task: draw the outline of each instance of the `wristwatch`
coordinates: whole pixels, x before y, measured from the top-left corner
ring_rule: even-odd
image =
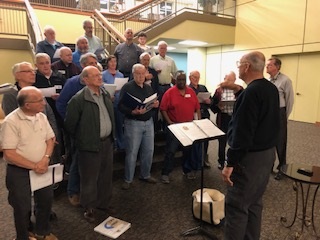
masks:
[[[51,156],[47,154],[43,156],[47,157],[49,160],[51,160]]]

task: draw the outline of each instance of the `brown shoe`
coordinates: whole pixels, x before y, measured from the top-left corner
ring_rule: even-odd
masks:
[[[49,235],[45,235],[45,236],[35,234],[35,239],[38,240],[58,240],[58,238],[54,235],[51,233]]]
[[[143,178],[139,178],[139,180],[149,183],[153,184],[157,183],[157,180],[155,178],[151,177],[144,179]]]
[[[75,194],[71,196],[68,196],[68,197],[70,204],[76,207],[80,206],[80,200],[79,195]]]

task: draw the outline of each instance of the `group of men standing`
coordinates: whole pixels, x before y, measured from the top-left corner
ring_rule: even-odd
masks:
[[[114,54],[118,70],[109,71],[114,78],[118,71],[131,80],[123,86],[118,96],[118,109],[124,116],[123,123],[115,121],[115,110],[112,97],[103,87],[103,77],[97,66],[97,57],[91,53],[87,53],[91,45],[99,48],[99,41],[92,33],[92,22],[84,22],[86,36],[78,39],[75,57],[79,56],[79,68],[72,64],[70,50],[55,40],[51,28],[45,31],[46,40],[37,47],[49,48],[48,54],[42,53],[37,54],[36,59],[37,73],[30,64],[23,62],[14,66],[13,71],[16,81],[17,92],[4,97],[3,107],[7,115],[1,130],[1,142],[5,159],[8,163],[6,181],[9,192],[9,203],[14,207],[14,216],[18,239],[57,239],[50,231],[49,223],[52,201],[52,186],[34,192],[36,207],[36,222],[35,229],[30,229],[31,195],[29,176],[30,169],[38,173],[46,173],[54,151],[54,147],[60,135],[59,128],[72,138],[70,148],[74,151],[73,160],[77,165],[72,169],[80,175],[79,188],[74,194],[80,196],[79,202],[85,209],[84,216],[87,221],[95,222],[95,209],[100,209],[109,213],[112,188],[113,143],[116,138],[116,124],[123,124],[124,129],[126,158],[125,163],[125,179],[122,189],[129,189],[133,180],[138,153],[140,153],[140,180],[150,183],[158,182],[150,174],[154,148],[154,123],[159,115],[153,109],[160,108],[166,130],[168,125],[193,120],[195,112],[199,119],[208,117],[208,109],[212,104],[212,98],[200,105],[196,95],[200,91],[208,91],[205,87],[199,84],[200,73],[196,70],[190,73],[190,88],[186,84],[187,77],[184,72],[178,71],[174,60],[167,55],[167,44],[163,40],[158,43],[158,55],[152,57],[133,42],[133,31],[129,27],[125,32],[126,42],[118,45]],[[224,181],[229,185],[226,200],[226,218],[225,239],[259,239],[261,226],[262,196],[266,188],[275,157],[275,146],[278,154],[279,162],[278,170],[286,161],[287,119],[292,109],[293,97],[291,81],[280,72],[281,62],[277,57],[269,59],[266,66],[272,83],[264,78],[265,56],[259,52],[252,52],[243,56],[238,64],[239,76],[248,86],[245,90],[234,84],[235,74],[231,72],[226,78],[227,80],[216,93],[220,99],[230,93],[237,99],[233,110],[218,108],[220,125],[228,134],[228,143],[230,147],[225,158],[226,139],[219,141],[219,163]],[[167,133],[167,145],[161,179],[162,183],[170,183],[169,175],[173,168],[173,156],[180,143],[171,134]],[[191,173],[198,168],[192,159],[191,148],[183,149],[183,173],[190,179],[195,178]],[[142,101],[157,92],[158,96],[149,108],[143,107],[129,107],[125,97],[129,94]],[[40,88],[55,87],[56,93],[44,99],[40,90],[30,85]],[[60,60],[51,66],[54,59],[51,49],[60,48]],[[17,96],[15,107],[9,107],[13,102],[13,95]],[[275,179],[282,179],[280,170]],[[231,93],[223,92],[227,89],[232,89]],[[176,83],[172,87],[173,77]],[[47,109],[46,101],[51,108]]]

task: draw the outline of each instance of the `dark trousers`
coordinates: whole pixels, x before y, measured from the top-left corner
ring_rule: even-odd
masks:
[[[224,163],[226,159],[226,152],[227,138],[227,133],[230,120],[231,120],[232,116],[227,114],[228,113],[218,113],[216,122],[218,127],[224,132],[226,133],[226,135],[222,136],[219,138],[218,139],[219,146],[218,153],[218,163],[224,166]]]
[[[276,149],[279,161],[279,163],[277,167],[278,170],[284,165],[286,164],[286,158],[287,140],[287,121],[286,108],[284,107],[282,108],[280,108],[280,127],[278,144],[276,145]]]
[[[166,126],[165,132],[166,130],[166,149],[164,161],[164,165],[162,171],[162,175],[166,175],[168,176],[170,174],[174,167],[174,156],[176,152],[181,145],[179,141],[170,131]],[[187,158],[191,157],[192,148],[190,147],[185,147],[187,148],[183,148],[183,170],[185,170],[189,172],[191,171],[184,168],[187,164]]]
[[[262,207],[263,209],[262,198],[269,180],[270,174],[270,170],[274,162],[275,156],[275,149],[272,148],[267,150],[256,152],[248,152],[241,161],[241,166],[234,167],[231,179],[233,182],[233,187],[229,186],[226,197],[225,208],[226,217],[225,219],[224,240],[259,240],[260,238]]]
[[[7,188],[9,192],[8,198],[9,204],[13,207],[14,215],[14,219],[17,237],[16,240],[29,240],[28,232],[30,229],[31,203],[31,191],[29,175],[29,170],[12,165],[8,164],[7,166],[6,183]],[[35,226],[35,233],[42,235],[46,235],[50,233],[50,228],[49,223],[52,204],[53,196],[53,192],[52,185],[38,190],[34,192],[35,212],[36,223]]]
[[[113,156],[113,145],[111,137],[109,137],[104,140],[100,142],[100,152],[79,151],[77,155],[79,167],[80,177],[80,201],[81,205],[85,208],[95,208],[108,209],[111,198],[112,192]]]

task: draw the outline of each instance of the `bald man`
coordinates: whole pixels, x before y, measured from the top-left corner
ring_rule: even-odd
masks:
[[[234,85],[236,78],[236,74],[232,71],[225,76],[224,80],[216,90],[213,96],[212,101],[211,109],[213,113],[217,113],[216,124],[223,132],[227,133],[229,124],[233,111],[233,104],[224,104],[225,101],[235,101],[235,90],[231,89],[230,85]],[[227,136],[225,135],[218,139],[219,144],[218,155],[218,167],[221,171],[223,169],[226,158],[226,154]]]
[[[222,173],[223,180],[228,184],[225,207],[226,218],[225,219],[224,240],[241,240],[245,239],[256,240],[260,239],[261,222],[262,212],[262,198],[268,183],[271,169],[275,160],[275,147],[278,141],[279,125],[279,96],[277,88],[263,76],[263,72],[265,65],[265,57],[261,52],[255,51],[244,55],[237,64],[239,71],[239,77],[247,84],[247,88],[241,92],[236,101],[228,132],[228,143],[230,147],[227,154],[228,158]]]
[[[105,211],[110,215],[110,203],[112,191],[113,155],[113,144],[115,137],[115,124],[113,106],[111,99],[110,94],[101,87],[103,82],[101,72],[94,66],[86,66],[83,70],[79,77],[85,82],[86,86],[75,95],[71,99],[68,104],[65,120],[65,129],[74,139],[77,152],[76,156],[79,167],[81,192],[80,197],[80,204],[85,208],[84,217],[88,222],[95,222],[95,209],[100,209]]]
[[[6,185],[9,192],[8,199],[10,204],[14,210],[14,217],[17,239],[35,239],[29,236],[29,225],[31,213],[31,190],[29,176],[29,170],[32,170],[39,174],[46,173],[54,147],[55,141],[55,135],[46,117],[42,112],[46,103],[40,90],[31,86],[27,86],[20,90],[17,97],[19,107],[6,117],[2,125],[0,137],[1,144],[3,149],[4,159],[7,163]],[[54,240],[58,239],[50,232],[50,227],[49,222],[53,197],[53,193],[52,184],[50,186],[34,191],[35,211],[36,222],[35,225],[35,234],[36,239],[49,239]]]
[[[76,75],[79,75],[81,72],[80,68],[74,63],[72,62],[73,58],[71,49],[68,47],[63,47],[61,48],[60,49],[60,60],[56,61],[57,62],[52,63],[51,68],[53,71],[57,71],[61,73],[62,75],[66,80]]]

